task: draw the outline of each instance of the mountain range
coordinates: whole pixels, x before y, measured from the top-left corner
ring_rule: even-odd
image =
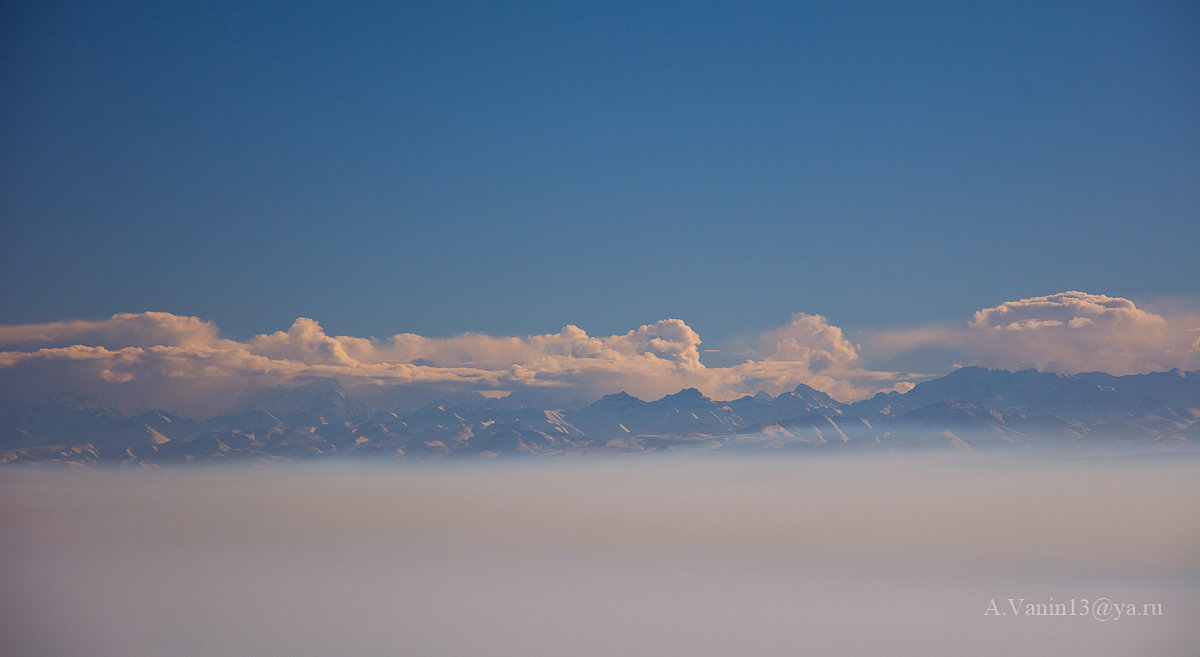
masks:
[[[763,392],[729,401],[713,401],[692,387],[650,402],[618,391],[590,404],[578,399],[569,404],[541,402],[530,393],[492,399],[473,392],[448,394],[432,399],[399,389],[373,411],[331,379],[316,379],[293,388],[279,387],[249,390],[228,413],[205,419],[186,418],[157,409],[129,416],[79,399],[0,399],[0,463],[157,466],[195,463],[300,461],[314,459],[424,460],[463,457],[487,458],[542,454],[625,453],[698,450],[730,452],[812,452],[935,450],[1047,449],[1060,453],[1076,453],[1095,448],[1146,451],[1192,450],[1200,446],[1200,372],[1173,371],[1124,376],[1096,373],[1066,375],[1028,370],[1013,372],[968,366],[917,385],[906,393],[892,392],[848,404],[803,384],[776,397]]]

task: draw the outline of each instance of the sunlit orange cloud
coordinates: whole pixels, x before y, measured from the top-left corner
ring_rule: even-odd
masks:
[[[232,403],[243,390],[315,376],[335,377],[347,386],[432,385],[471,389],[570,388],[590,397],[622,390],[649,400],[692,386],[715,398],[726,399],[762,390],[777,394],[803,382],[846,399],[860,397],[896,385],[896,373],[869,371],[855,365],[859,353],[838,328],[819,315],[796,314],[789,325],[762,333],[756,357],[730,367],[707,367],[700,361],[700,336],[681,319],[664,319],[617,335],[598,337],[570,324],[557,333],[515,337],[468,334],[447,338],[432,338],[406,333],[382,340],[328,335],[314,319],[298,318],[288,330],[256,336],[245,342],[221,338],[214,323],[165,313],[120,314],[104,320],[0,327],[0,382],[8,392],[45,392],[92,396],[130,406],[148,406],[210,412]]]
[[[593,398],[622,390],[649,400],[693,386],[714,399],[731,399],[763,389],[774,395],[804,383],[848,402],[884,390],[908,390],[922,375],[870,369],[860,356],[884,357],[928,346],[960,348],[965,363],[1010,369],[1037,368],[1061,372],[1102,371],[1124,374],[1176,368],[1200,369],[1200,318],[1185,313],[1165,316],[1140,308],[1127,299],[1075,292],[1012,301],[978,311],[971,320],[955,327],[942,325],[869,333],[859,346],[821,315],[796,313],[787,325],[760,332],[743,349],[745,361],[724,367],[707,367],[700,359],[701,337],[681,319],[665,319],[612,336],[592,336],[572,324],[555,333],[521,336],[469,334],[437,339],[404,332],[383,340],[328,335],[316,320],[299,317],[287,331],[258,335],[245,342],[222,338],[214,322],[166,313],[118,314],[106,320],[0,327],[0,392],[6,395],[35,394],[85,395],[126,408],[165,408],[203,414],[228,408],[248,388],[285,384],[313,376],[336,377],[345,387],[417,385],[476,390],[558,389]]]
[[[1103,371],[1120,375],[1173,369],[1193,370],[1200,368],[1200,312],[1176,310],[1169,314],[1160,314],[1138,307],[1130,299],[1073,291],[1012,301],[980,310],[967,322],[956,326],[940,325],[876,332],[864,340],[874,354],[887,356],[929,346],[959,348],[966,363],[1006,369],[1034,368],[1064,373]]]

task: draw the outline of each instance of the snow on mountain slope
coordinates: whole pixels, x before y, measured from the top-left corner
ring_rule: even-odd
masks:
[[[644,401],[620,391],[582,407],[547,409],[529,399],[491,399],[475,393],[435,399],[418,408],[382,410],[368,417],[364,406],[331,379],[314,380],[295,388],[259,389],[242,397],[236,412],[201,421],[152,410],[131,418],[93,405],[52,400],[0,400],[0,461],[146,464],[322,458],[441,458],[457,454],[486,455],[706,449],[726,450],[864,450],[1033,448],[1084,449],[1094,446],[1137,446],[1156,449],[1193,449],[1200,445],[1200,373],[1166,372],[1121,377],[1100,373],[1067,376],[1033,371],[1010,372],[969,367],[923,383],[904,394],[893,392],[846,405],[804,384],[775,398],[763,393],[728,401],[714,401],[692,387],[653,401]]]

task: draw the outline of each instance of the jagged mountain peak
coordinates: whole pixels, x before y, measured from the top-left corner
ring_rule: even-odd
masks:
[[[311,426],[335,422],[357,421],[367,417],[366,407],[346,391],[336,379],[324,377],[305,380],[291,389],[281,385],[270,388],[260,388],[249,390],[242,394],[232,414],[236,415],[253,410],[263,411],[278,417],[286,422]]]
[[[971,367],[925,382],[906,393],[888,392],[848,406],[804,383],[774,398],[763,392],[717,403],[691,387],[649,403],[622,391],[585,406],[537,409],[518,397],[505,406],[474,392],[424,391],[423,396],[438,401],[407,410],[395,409],[355,421],[349,414],[359,402],[332,379],[306,381],[294,388],[261,388],[244,397],[259,407],[236,414],[195,421],[164,411],[148,411],[135,417],[114,411],[71,410],[46,399],[35,402],[0,399],[0,462],[45,459],[76,463],[169,464],[196,458],[292,460],[339,454],[364,458],[437,458],[454,453],[543,453],[649,451],[699,444],[714,449],[889,449],[956,446],[1049,445],[1072,449],[1098,443],[1150,445],[1157,449],[1195,449],[1200,443],[1200,372],[1175,371],[1123,376],[1095,373],[1065,375],[1027,370],[1017,372]]]
[[[839,407],[843,405],[831,396],[824,392],[801,382],[789,393],[813,403],[828,407]]]
[[[636,404],[643,403],[640,399],[636,398],[624,391],[605,395],[591,406],[608,406],[618,404],[628,404],[632,403]]]
[[[703,404],[709,404],[713,401],[695,388],[683,388],[679,392],[665,396],[653,403],[660,405],[669,405],[682,404],[686,405]]]

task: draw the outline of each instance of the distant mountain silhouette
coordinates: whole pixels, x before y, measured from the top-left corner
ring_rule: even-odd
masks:
[[[587,406],[578,400],[553,408],[529,394],[511,400],[490,399],[476,393],[450,393],[414,408],[411,394],[395,407],[372,414],[333,379],[315,379],[293,388],[261,388],[246,393],[231,412],[200,421],[156,410],[129,417],[87,402],[56,399],[0,400],[0,462],[157,465],[240,461],[265,462],[319,458],[408,459],[667,451],[697,449],[738,452],[947,449],[1047,449],[1070,452],[1099,448],[1170,451],[1200,449],[1200,372],[1171,371],[1127,376],[1092,373],[1065,375],[1028,370],[1016,372],[968,367],[920,384],[903,394],[892,391],[848,405],[804,384],[775,397],[762,392],[730,401],[714,401],[692,387],[653,401],[643,401],[624,392],[612,393]]]

